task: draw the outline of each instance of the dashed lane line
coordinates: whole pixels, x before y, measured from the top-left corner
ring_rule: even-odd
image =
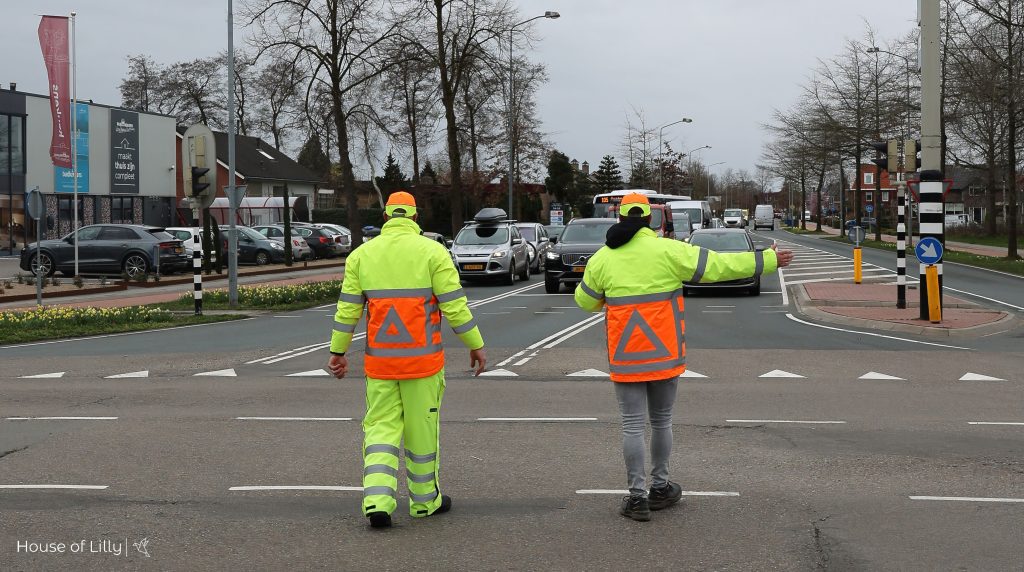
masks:
[[[740,492],[724,491],[682,491],[682,496],[715,497],[740,497]],[[574,492],[580,495],[629,495],[629,490],[613,489],[581,489]]]
[[[318,485],[248,485],[244,486],[235,486],[229,487],[228,491],[341,491],[362,492],[364,487],[358,486],[340,486]]]
[[[41,416],[39,417],[7,417],[6,420],[11,421],[32,421],[36,420],[45,421],[107,421],[118,420],[118,417],[102,416]]]
[[[968,422],[968,425],[987,426],[1024,426],[1024,422]]]
[[[354,418],[344,417],[257,417],[236,417],[235,420],[250,421],[332,421],[352,421]]]
[[[834,420],[780,420],[738,419],[726,419],[726,422],[731,423],[767,424],[824,424],[828,425],[837,424],[846,424],[846,421]]]
[[[60,484],[32,484],[4,485],[0,484],[0,489],[7,490],[17,490],[21,489],[32,490],[45,490],[49,489],[60,490],[104,490],[110,487],[107,485],[82,485]]]
[[[541,423],[562,422],[593,422],[599,419],[595,417],[482,417],[475,420],[485,422],[537,422]]]
[[[950,501],[998,503],[1024,503],[1024,498],[1006,498],[984,497],[965,497],[943,496],[908,496],[912,500],[935,501]]]

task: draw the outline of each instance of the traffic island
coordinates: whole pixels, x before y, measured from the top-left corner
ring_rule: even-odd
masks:
[[[44,300],[67,297],[123,291],[127,289],[127,285],[122,281],[83,280],[78,284],[71,278],[47,277],[42,292],[42,296]],[[23,275],[20,282],[15,278],[0,281],[0,304],[11,302],[27,301],[36,299],[36,286],[34,278],[30,277],[26,279]]]
[[[907,286],[907,309],[896,308],[897,286],[891,283],[859,284],[821,282],[795,285],[791,286],[798,312],[807,317],[829,323],[861,328],[944,337],[975,337],[991,333],[1009,330],[1017,326],[1012,313],[986,308],[954,296],[944,295],[941,324],[933,324],[928,320],[920,320],[919,293],[915,286]]]

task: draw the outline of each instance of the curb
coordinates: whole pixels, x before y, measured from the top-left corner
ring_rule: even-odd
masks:
[[[975,326],[959,328],[940,328],[866,319],[839,315],[824,311],[815,306],[811,301],[802,285],[790,286],[797,312],[805,317],[824,322],[858,328],[923,335],[933,337],[951,338],[949,337],[971,338],[1008,329],[1013,329],[1015,318],[1013,314],[1000,311],[1003,315],[1000,319],[989,323]]]

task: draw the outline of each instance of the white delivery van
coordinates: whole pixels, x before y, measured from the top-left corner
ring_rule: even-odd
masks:
[[[774,213],[771,205],[756,205],[754,213],[754,230],[757,230],[762,227],[772,230],[774,229]]]
[[[681,201],[672,201],[667,203],[673,214],[680,211],[685,212],[688,216],[693,230],[711,227],[712,213],[709,202],[705,200],[683,200]]]

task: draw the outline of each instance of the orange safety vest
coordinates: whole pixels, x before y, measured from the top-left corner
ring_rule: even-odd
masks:
[[[367,376],[380,379],[414,379],[432,376],[444,367],[439,303],[431,288],[365,290],[363,294],[367,301],[367,340],[364,363]]]
[[[606,297],[606,323],[610,377],[615,382],[636,382],[674,378],[685,372],[685,330],[683,293],[681,288],[670,292],[612,297]]]

